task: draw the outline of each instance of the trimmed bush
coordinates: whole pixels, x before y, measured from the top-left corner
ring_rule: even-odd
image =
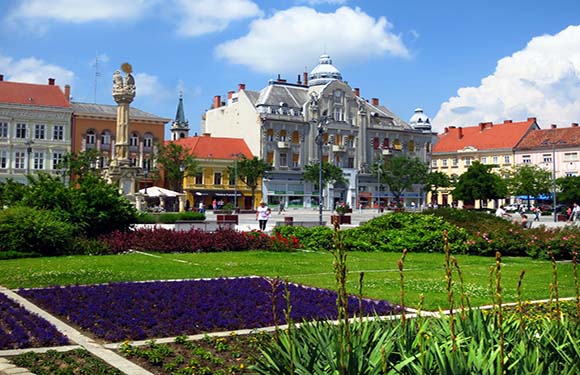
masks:
[[[55,212],[27,207],[14,206],[10,208],[0,211],[0,252],[8,253],[8,252],[29,254],[52,255],[57,255],[68,254],[71,249],[71,243],[75,235],[77,228],[73,225],[60,219]]]
[[[159,223],[168,224],[173,224],[177,221],[187,220],[188,221],[205,221],[206,218],[205,214],[197,212],[181,212],[179,213],[165,213],[159,214],[143,213],[139,214],[137,218],[137,222],[141,224],[155,224]]]

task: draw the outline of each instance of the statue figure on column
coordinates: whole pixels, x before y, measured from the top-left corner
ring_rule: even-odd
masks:
[[[115,71],[113,75],[113,85],[112,94],[114,99],[117,104],[117,123],[115,149],[115,159],[122,162],[117,164],[124,164],[128,160],[129,118],[129,110],[130,104],[133,100],[136,94],[135,81],[132,75],[132,68],[129,63],[125,63],[120,67],[125,74],[124,80],[119,70]]]

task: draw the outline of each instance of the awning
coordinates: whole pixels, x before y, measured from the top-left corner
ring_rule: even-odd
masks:
[[[190,189],[189,192],[194,195],[199,196],[205,196],[226,197],[241,197],[245,196],[241,191],[237,191],[237,195],[234,190],[221,190],[217,191],[213,190],[198,190]]]

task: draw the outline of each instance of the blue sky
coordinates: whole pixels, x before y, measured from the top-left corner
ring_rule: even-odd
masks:
[[[214,95],[224,96],[243,82],[247,89],[258,91],[279,75],[294,82],[299,74],[316,66],[320,54],[327,52],[350,86],[360,88],[361,96],[369,99],[374,97],[404,119],[409,119],[416,107],[421,107],[433,120],[435,130],[440,131],[447,125],[468,126],[485,121],[522,120],[536,116],[542,128],[554,123],[561,127],[580,120],[580,3],[572,0],[554,1],[488,1],[292,0],[265,1],[247,0],[1,0],[0,5],[0,72],[6,80],[45,83],[48,77],[55,77],[58,85],[71,84],[73,100],[113,105],[111,87],[112,73],[125,61],[132,63],[137,86],[136,107],[163,117],[174,118],[179,94],[183,91],[185,111],[193,132],[199,132],[200,116],[210,107]],[[94,62],[98,56],[98,77]]]

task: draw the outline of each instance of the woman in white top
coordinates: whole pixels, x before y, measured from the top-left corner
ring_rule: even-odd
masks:
[[[263,231],[266,229],[267,220],[269,219],[271,212],[270,208],[266,206],[265,202],[262,201],[257,209],[256,214],[256,218],[259,222],[259,229]]]

